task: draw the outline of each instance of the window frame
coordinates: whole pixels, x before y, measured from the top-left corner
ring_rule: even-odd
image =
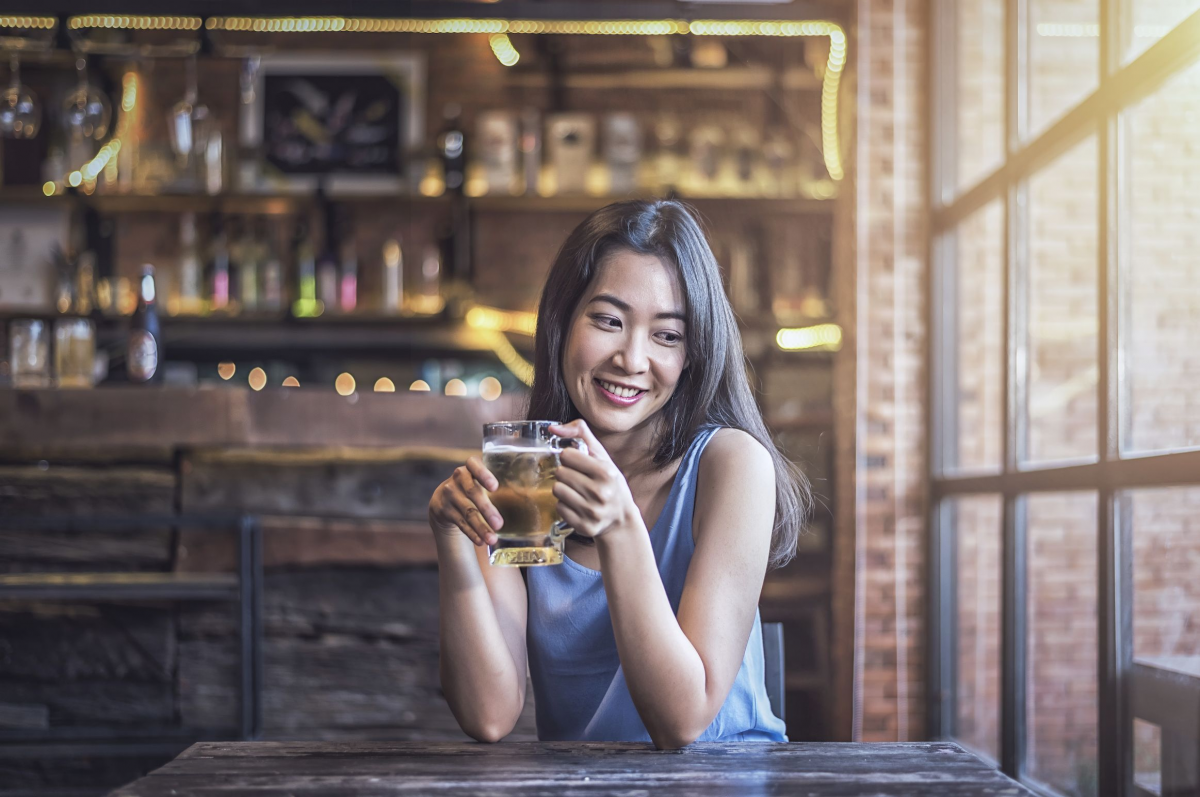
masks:
[[[1134,794],[1132,718],[1153,710],[1135,706],[1133,683],[1157,677],[1133,658],[1132,532],[1128,505],[1121,492],[1133,487],[1200,486],[1200,450],[1121,455],[1121,443],[1129,437],[1128,397],[1118,377],[1126,346],[1128,302],[1119,297],[1121,268],[1128,260],[1127,242],[1121,239],[1129,209],[1129,180],[1123,112],[1200,58],[1200,11],[1194,12],[1134,59],[1122,66],[1121,22],[1131,0],[1100,0],[1099,87],[1035,137],[1025,140],[1029,118],[1029,0],[1005,0],[1005,157],[998,168],[961,192],[956,182],[956,0],[934,0],[931,21],[930,81],[928,351],[929,396],[926,423],[930,431],[929,588],[928,714],[931,738],[954,738],[957,713],[956,546],[946,499],[973,494],[999,495],[1003,498],[1002,532],[1000,767],[1007,775],[1026,782],[1027,571],[1024,497],[1032,493],[1092,490],[1098,495],[1098,777],[1100,797]],[[1020,365],[1028,356],[1027,303],[1013,300],[1027,295],[1029,266],[1028,179],[1093,134],[1097,141],[1098,299],[1097,460],[1085,463],[1024,464],[1028,384]],[[952,473],[957,418],[954,283],[957,232],[962,222],[997,199],[1004,205],[1002,411],[1004,421],[1001,471],[990,474]],[[1200,705],[1200,679],[1189,687]]]

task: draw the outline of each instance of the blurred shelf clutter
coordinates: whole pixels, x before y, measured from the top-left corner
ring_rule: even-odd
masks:
[[[125,667],[87,683],[103,713],[90,716],[53,675],[20,702],[37,707],[43,758],[73,756],[88,742],[119,753],[112,729],[150,728],[159,747],[198,738],[362,735],[430,739],[461,736],[436,685],[436,568],[425,508],[431,489],[478,444],[479,424],[523,413],[531,380],[537,299],[559,246],[588,213],[619,199],[682,198],[701,216],[739,323],[757,400],[780,449],[812,479],[817,508],[794,562],[768,575],[761,602],[763,620],[786,623],[786,722],[793,741],[831,737],[830,589],[833,535],[834,368],[842,342],[832,244],[849,199],[841,173],[839,83],[846,56],[845,20],[774,19],[771,14],[849,13],[830,3],[742,4],[415,1],[398,5],[427,18],[369,18],[299,15],[270,0],[254,7],[264,17],[188,16],[199,4],[185,2],[173,16],[95,14],[0,17],[0,150],[0,460],[8,472],[8,514],[99,514],[97,506],[142,515],[220,511],[285,516],[252,558],[265,568],[263,715],[236,714],[236,628],[221,618],[229,607],[181,606],[145,627],[137,606],[104,613],[116,650],[135,645],[134,662],[168,638],[179,663],[151,673]],[[59,543],[9,534],[10,572],[55,570],[36,559],[48,550],[76,569],[108,574],[104,550],[125,567],[134,543],[145,580],[173,590],[187,573],[234,567],[236,549],[222,536],[163,529],[163,544],[97,531]],[[60,768],[39,761],[34,783],[115,788],[133,764]],[[26,636],[26,660],[67,637],[50,617],[12,614],[16,628],[51,630]],[[163,705],[162,723],[144,721],[143,703],[125,699],[132,676]],[[26,684],[28,674],[0,661],[0,682]],[[245,13],[224,0],[213,0],[202,13]],[[738,19],[678,19],[697,9]],[[73,584],[94,599],[112,584]],[[504,18],[534,9],[547,19]]]
[[[497,61],[477,62],[467,38],[435,37],[454,46],[413,41],[386,56],[341,45],[310,51],[289,47],[277,32],[219,17],[207,28],[190,18],[71,17],[68,51],[49,36],[59,21],[0,17],[0,24],[30,45],[9,63],[10,88],[0,117],[0,316],[11,321],[0,383],[79,386],[130,381],[130,338],[145,360],[151,338],[157,362],[145,382],[222,382],[216,366],[237,356],[267,374],[267,386],[330,384],[353,364],[365,372],[357,383],[428,384],[440,392],[448,380],[467,376],[472,395],[488,376],[515,390],[530,381],[532,337],[468,324],[471,307],[529,313],[558,243],[585,213],[624,198],[684,197],[704,216],[751,348],[761,354],[801,350],[835,351],[841,336],[805,332],[834,322],[828,274],[836,181],[823,137],[834,28],[745,29],[731,35],[793,36],[791,56],[762,57],[708,32],[690,42],[621,29],[585,40],[506,22],[506,44],[490,41]],[[439,60],[468,69],[452,80],[433,70]],[[56,369],[58,339],[74,365]],[[713,108],[697,108],[694,99],[708,91]],[[472,86],[473,73],[492,83],[486,91]],[[94,368],[77,365],[85,351],[93,351]]]

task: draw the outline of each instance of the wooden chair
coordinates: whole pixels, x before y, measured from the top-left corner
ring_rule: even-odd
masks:
[[[762,623],[762,631],[764,654],[764,677],[768,698],[773,712],[779,719],[784,719],[785,695],[785,677],[783,635],[783,624],[779,622]]]

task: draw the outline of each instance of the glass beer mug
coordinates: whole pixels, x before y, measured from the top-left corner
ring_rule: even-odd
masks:
[[[570,446],[586,452],[586,445],[578,440],[558,437],[548,431],[553,421],[513,421],[483,425],[483,463],[497,479],[498,487],[488,496],[504,521],[502,528],[496,532],[497,543],[489,549],[491,565],[520,567],[559,564],[563,561],[563,540],[572,530],[557,517],[556,500],[552,492],[562,448]]]

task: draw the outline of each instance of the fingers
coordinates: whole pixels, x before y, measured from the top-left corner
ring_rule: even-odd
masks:
[[[468,536],[474,540],[478,540],[477,544],[491,544],[495,542],[496,536],[479,509],[465,494],[455,491],[452,495],[453,504],[463,522],[460,526]]]
[[[577,419],[566,424],[557,424],[549,427],[549,431],[553,434],[566,438],[581,439],[587,444],[588,454],[604,461],[610,461],[608,454],[583,419]]]
[[[603,501],[602,487],[592,475],[568,466],[557,469],[555,473],[555,479],[558,483],[570,486],[574,491],[590,501]]]
[[[467,468],[458,468],[454,473],[454,479],[459,488],[477,509],[492,529],[502,528],[503,520],[499,512],[493,505],[486,490]],[[486,469],[479,462],[479,466],[486,473]],[[494,476],[491,481],[495,481]]]
[[[558,500],[558,508],[560,512],[564,508],[571,512],[576,519],[584,517],[596,520],[596,511],[594,503],[588,500],[571,486],[559,481],[552,489],[552,493]],[[568,519],[563,515],[564,520]],[[572,521],[567,521],[573,525]]]
[[[485,487],[488,491],[495,491],[499,486],[496,477],[488,470],[479,457],[473,456],[466,461],[466,467],[473,478]]]
[[[563,449],[559,458],[560,464],[568,468],[588,475],[594,478],[601,478],[607,473],[606,463],[585,453],[572,449]]]
[[[586,537],[594,536],[584,530],[585,522],[579,514],[564,504],[560,502],[557,508],[561,520],[569,526],[574,534],[579,534]]]
[[[455,529],[469,539],[474,545],[479,546],[484,543],[456,507],[446,503],[437,511],[438,526],[446,530]]]

